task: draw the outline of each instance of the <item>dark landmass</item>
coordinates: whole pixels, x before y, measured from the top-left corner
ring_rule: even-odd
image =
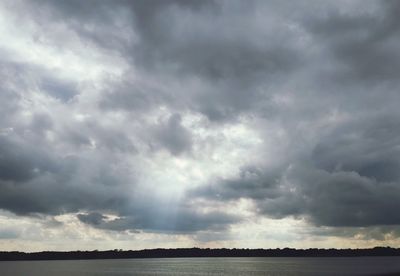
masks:
[[[131,250],[124,251],[119,249],[104,251],[72,251],[66,252],[52,251],[48,251],[28,253],[15,251],[11,252],[0,252],[0,261],[35,260],[65,260],[88,259],[113,259],[136,258],[170,258],[193,257],[350,257],[373,256],[400,256],[400,249],[388,247],[377,247],[369,249],[295,249],[290,248],[278,249],[222,249],[181,248],[173,249],[148,249],[135,251]]]

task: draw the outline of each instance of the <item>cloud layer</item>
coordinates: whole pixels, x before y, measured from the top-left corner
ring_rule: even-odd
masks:
[[[0,5],[0,126],[0,209],[26,219],[39,217],[48,220],[58,216],[73,215],[78,223],[100,230],[133,233],[200,234],[203,240],[222,240],[230,235],[236,226],[264,219],[302,221],[315,230],[307,232],[309,236],[342,235],[354,236],[360,228],[366,239],[371,239],[370,232],[393,233],[392,238],[398,236],[400,197],[400,115],[397,71],[400,67],[397,47],[400,42],[398,11],[400,6],[396,1],[338,1],[334,3],[262,1],[71,1],[6,1]],[[4,237],[18,237],[6,226],[0,233]]]

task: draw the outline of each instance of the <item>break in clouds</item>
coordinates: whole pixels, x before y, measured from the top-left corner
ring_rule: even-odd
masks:
[[[0,208],[5,219],[0,233],[1,239],[17,239],[21,234],[6,218],[41,221],[39,229],[67,227],[67,222],[57,221],[58,216],[69,215],[87,229],[138,235],[156,233],[196,237],[198,242],[223,240],[237,227],[264,219],[279,222],[286,219],[305,222],[308,237],[352,237],[361,231],[364,239],[398,238],[400,219],[400,97],[399,87],[400,3],[393,1],[196,1],[71,1],[3,1],[0,11]]]

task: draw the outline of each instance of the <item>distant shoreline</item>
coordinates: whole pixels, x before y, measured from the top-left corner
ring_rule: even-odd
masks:
[[[44,260],[83,260],[106,259],[127,259],[150,258],[174,258],[229,257],[355,257],[378,256],[400,256],[400,248],[382,247],[376,247],[368,249],[295,249],[290,248],[276,249],[230,249],[222,248],[218,249],[200,248],[153,249],[135,250],[126,250],[88,251],[71,251],[67,252],[55,251],[32,252],[32,253],[14,251],[10,252],[0,252],[0,261]]]

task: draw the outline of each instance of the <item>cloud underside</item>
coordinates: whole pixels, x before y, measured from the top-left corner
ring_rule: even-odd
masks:
[[[263,1],[11,1],[0,5],[4,17],[3,38],[10,41],[0,43],[0,189],[0,208],[21,216],[75,214],[81,222],[96,228],[118,231],[124,230],[170,233],[221,232],[250,218],[305,219],[310,225],[332,227],[339,236],[344,227],[370,227],[375,230],[398,226],[400,222],[400,147],[399,79],[400,60],[398,48],[400,37],[398,13],[400,6],[397,1],[338,1],[334,3]],[[244,199],[253,203],[250,213],[232,211],[229,207]],[[20,28],[14,25],[25,14]]]

